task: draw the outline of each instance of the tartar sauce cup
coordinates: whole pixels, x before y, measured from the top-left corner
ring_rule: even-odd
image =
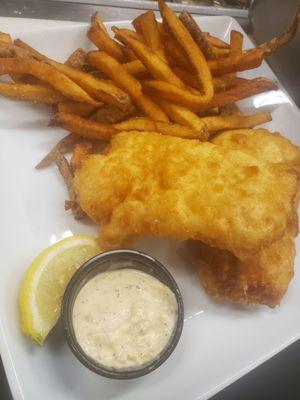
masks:
[[[89,260],[78,269],[71,279],[65,292],[62,303],[62,319],[65,337],[72,351],[80,362],[92,371],[105,377],[116,379],[128,379],[140,377],[151,372],[164,363],[174,350],[180,338],[182,332],[184,316],[184,310],[182,298],[180,291],[176,282],[168,270],[158,261],[149,255],[141,252],[127,249],[120,249],[102,253]],[[168,287],[174,294],[177,304],[177,316],[173,331],[166,345],[158,355],[145,364],[119,369],[111,368],[99,363],[94,359],[87,355],[76,338],[73,322],[73,309],[75,301],[81,289],[93,278],[100,273],[128,268],[128,263],[130,263],[130,268],[139,270],[152,276]]]

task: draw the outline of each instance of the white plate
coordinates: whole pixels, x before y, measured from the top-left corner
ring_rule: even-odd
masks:
[[[61,178],[54,167],[39,171],[34,170],[34,166],[65,133],[62,129],[46,127],[49,116],[49,108],[0,99],[1,141],[0,152],[1,190],[0,202],[1,216],[0,343],[1,352],[12,391],[15,399],[35,400],[40,399],[51,400],[134,399],[185,400],[206,399],[300,337],[300,278],[298,270],[280,307],[272,310],[262,306],[249,307],[214,301],[205,295],[191,266],[185,246],[168,240],[140,240],[135,247],[148,252],[164,263],[174,275],[182,291],[185,307],[185,322],[182,337],[176,350],[167,362],[150,375],[130,381],[114,381],[100,377],[87,370],[74,358],[63,339],[59,324],[41,349],[37,347],[20,334],[18,317],[17,296],[19,285],[27,266],[40,250],[60,239],[76,233],[96,234],[97,227],[74,221],[71,214],[64,211],[64,201],[67,195]],[[85,34],[86,25],[66,24],[65,26],[45,27],[33,30],[29,24],[27,33],[22,27],[21,38],[52,57],[62,60],[77,47],[89,47]],[[258,95],[240,104],[244,110],[262,107],[273,110],[273,122],[268,124],[271,129],[278,130],[298,144],[297,130],[300,124],[300,113],[289,98],[281,91]],[[227,40],[231,29],[242,30],[235,20],[227,17],[198,17],[201,27]],[[244,73],[246,77],[263,76],[275,78],[268,66],[264,63],[259,69]],[[118,26],[129,27],[129,22],[120,22]],[[245,42],[247,47],[252,46],[248,38]]]

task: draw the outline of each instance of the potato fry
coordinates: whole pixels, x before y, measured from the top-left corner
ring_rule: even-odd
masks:
[[[255,78],[257,79],[247,80],[245,78],[244,82],[233,88],[226,91],[217,93],[214,97],[211,103],[211,107],[221,107],[227,104],[234,103],[245,98],[264,92],[278,89],[276,83],[270,80],[262,78]],[[201,108],[205,110],[205,107]]]
[[[251,128],[264,123],[268,122],[272,120],[271,114],[268,112],[260,112],[255,114],[247,116],[245,115],[242,116],[238,115],[223,115],[207,117],[202,118],[202,120],[207,127],[208,131],[211,133],[222,130],[226,130],[244,128]]]
[[[158,81],[143,81],[143,90],[148,93],[158,98],[162,98],[184,106],[193,110],[196,112],[206,110],[215,107],[219,107],[229,103],[235,102],[262,92],[273,90],[277,90],[277,85],[272,81],[261,78],[250,80],[239,78],[241,83],[237,86],[231,89],[229,89],[223,92],[216,93],[213,99],[209,103],[203,102],[201,97],[185,90],[177,87],[166,82]]]
[[[145,40],[146,45],[162,59],[166,62],[166,57],[164,47],[158,27],[154,12],[152,11],[147,11],[139,16],[137,19],[138,21],[137,26],[139,27],[140,31],[139,31],[143,36]],[[133,26],[135,27],[136,20],[133,20]]]
[[[236,104],[237,103],[230,103],[228,104],[227,104],[222,107],[220,107],[220,114],[223,115],[243,115],[243,114],[239,108]]]
[[[207,37],[205,36],[200,28],[192,16],[187,12],[182,12],[179,16],[179,18],[184,25],[188,30],[192,37],[203,53],[207,60],[208,59],[215,59],[216,57],[213,46],[211,44],[207,39]]]
[[[59,71],[66,75],[75,82],[81,87],[98,100],[100,100],[108,104],[114,105],[123,109],[127,109],[130,105],[130,100],[128,95],[114,84],[109,83],[105,80],[96,78],[90,74],[77,70],[66,65],[55,61],[45,56],[38,52],[30,46],[19,39],[14,42],[23,49],[25,49],[29,52],[35,57],[49,64],[54,67]]]
[[[204,35],[209,43],[214,47],[224,49],[228,49],[229,51],[230,46],[229,44],[218,38],[214,36],[207,32],[203,32]]]
[[[220,59],[208,61],[209,67],[213,76],[217,76],[226,74],[234,72],[242,71],[260,66],[263,60],[264,52],[262,49],[257,48],[246,52],[232,56]]]
[[[58,112],[61,113],[74,114],[80,116],[88,116],[92,114],[96,111],[97,108],[89,104],[71,101],[66,101],[64,102],[60,102],[58,105]]]
[[[42,81],[47,83],[66,97],[76,101],[89,103],[97,106],[100,103],[93,99],[78,85],[66,76],[51,66],[47,64],[30,59],[5,58],[0,60],[0,75],[15,73],[25,73],[34,76]]]
[[[141,83],[128,73],[125,68],[109,55],[104,52],[98,52],[89,52],[88,57],[89,63],[94,67],[99,69],[116,82],[124,91],[128,93],[131,98],[140,109],[148,116],[154,120],[164,121],[168,122],[168,118],[161,108],[152,101],[149,97],[142,93],[142,87]]]
[[[113,125],[117,131],[129,131],[133,130],[144,131],[154,131],[166,135],[171,136],[175,136],[184,138],[189,139],[197,139],[203,141],[208,140],[208,133],[204,124],[202,130],[197,130],[184,126],[176,124],[172,124],[165,122],[154,121],[148,118],[140,117],[132,118],[123,122]]]
[[[173,37],[171,35],[163,24],[158,24],[159,30],[160,30],[165,49],[166,55],[169,65],[173,66],[174,65],[182,68],[187,70],[191,70],[191,65],[184,52]]]
[[[186,88],[181,88],[177,86],[171,84],[167,82],[155,80],[148,80],[143,82],[143,91],[148,94],[153,96],[160,97],[193,110],[197,110],[202,108],[209,104],[211,100],[208,100],[207,97],[201,96],[201,93],[193,88],[194,92],[192,92]]]
[[[97,27],[106,34],[109,35],[106,27],[102,19],[100,14],[98,12],[94,12],[91,18],[91,24],[94,25],[99,26]]]
[[[123,131],[154,131],[165,135],[183,137],[183,138],[196,139],[204,141],[208,139],[208,133],[205,125],[202,125],[203,129],[197,130],[176,124],[172,124],[167,122],[155,121],[149,118],[142,117],[132,118],[116,124],[106,124],[73,115],[65,114],[59,114],[56,118],[59,125],[68,130],[76,133],[88,139],[109,140],[113,134]]]
[[[18,83],[12,83],[0,82],[0,95],[9,98],[16,100],[29,101],[37,103],[54,104],[59,102],[65,100],[65,98],[62,94],[55,90],[51,88],[47,88],[40,85],[34,85]]]
[[[206,126],[198,115],[194,113],[189,109],[174,103],[165,100],[161,99],[157,99],[158,102],[170,119],[174,122],[184,126],[190,127],[198,131],[206,131]]]
[[[116,123],[126,119],[127,118],[131,117],[137,114],[137,110],[132,104],[132,106],[129,110],[125,111],[123,111],[113,106],[109,105],[104,105],[104,106],[98,109],[90,118],[99,122],[110,123]]]
[[[131,48],[139,59],[140,59],[147,69],[153,76],[156,79],[168,82],[179,87],[185,88],[185,86],[181,79],[175,75],[167,63],[148,47],[147,46],[131,37],[127,34],[121,29],[114,28],[111,29],[115,32],[118,32],[118,36],[122,38],[125,43]]]
[[[68,58],[65,62],[65,66],[66,65],[75,69],[82,70],[84,70],[83,69],[87,63],[86,62],[86,51],[80,48],[79,48],[72,52]]]
[[[55,122],[60,126],[69,131],[80,135],[88,139],[97,140],[109,140],[116,131],[113,125],[111,124],[100,123],[96,121],[70,114],[59,113],[55,117]]]
[[[187,57],[192,65],[195,71],[197,78],[202,86],[203,94],[202,99],[208,101],[213,97],[214,92],[211,73],[204,56],[202,52],[193,39],[188,31],[182,23],[177,17],[175,13],[171,10],[163,0],[159,0],[159,7],[163,20],[171,31],[176,40],[185,52]]]
[[[148,74],[148,72],[147,70],[140,60],[136,59],[138,60],[136,60],[126,63],[123,64],[123,68],[130,74],[133,76],[142,76],[146,74]]]
[[[143,35],[130,29],[125,28],[121,28],[123,29],[121,30],[129,36],[136,40],[145,44],[146,44]],[[119,40],[121,43],[126,44],[124,43],[123,42],[122,37],[118,35],[118,32],[114,32],[115,36],[115,38]],[[112,28],[116,28],[114,25]]]
[[[0,32],[0,42],[6,43],[8,44],[12,44],[12,40],[10,35],[6,33],[2,32]]]
[[[121,45],[108,35],[107,28],[103,29],[104,25],[101,19],[100,20],[102,22],[99,22],[99,14],[97,12],[92,15],[91,20],[91,26],[88,31],[87,34],[88,37],[94,44],[99,49],[106,52],[116,59],[122,63],[126,62],[126,58],[123,52]]]
[[[137,58],[133,51],[132,50],[132,49],[126,46],[124,46],[123,51],[124,54],[127,60],[127,62],[129,62],[137,60]]]
[[[229,56],[232,56],[243,53],[242,52],[243,44],[243,34],[240,32],[235,30],[231,30],[230,35],[230,43]]]
[[[226,74],[228,75],[224,75],[217,77],[213,77],[214,91],[217,92],[223,90],[223,91],[229,88],[233,87],[238,84],[242,81],[241,78],[237,78],[234,74]],[[173,72],[187,85],[193,88],[199,89],[199,83],[197,79],[195,79],[195,76],[188,71],[182,69],[178,67],[174,67]]]
[[[37,169],[41,169],[46,167],[50,165],[54,162],[57,153],[65,154],[69,151],[72,151],[77,143],[81,140],[82,140],[78,135],[71,133],[59,141],[51,151],[34,167]]]

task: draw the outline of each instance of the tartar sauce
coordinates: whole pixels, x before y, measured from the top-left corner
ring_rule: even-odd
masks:
[[[151,275],[135,269],[127,268],[100,273],[85,284],[76,297],[73,309],[73,325],[77,341],[85,353],[100,364],[110,368],[121,369],[139,366],[148,363],[157,357],[167,344],[173,332],[177,319],[178,308],[175,295],[167,286]]]

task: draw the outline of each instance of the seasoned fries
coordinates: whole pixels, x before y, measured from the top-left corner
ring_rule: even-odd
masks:
[[[164,47],[158,25],[153,11],[147,11],[146,13],[142,14],[138,17],[132,22],[133,26],[141,33],[148,47],[160,57],[164,61],[166,61],[166,56]]]
[[[211,73],[202,52],[193,39],[190,34],[182,23],[177,17],[173,11],[166,5],[163,0],[159,0],[159,8],[164,22],[168,27],[172,33],[178,43],[184,51],[186,55],[193,67],[195,71],[197,78],[202,86],[203,92],[202,98],[208,101],[212,98],[214,93]]]
[[[50,65],[30,59],[20,58],[22,59],[12,58],[0,59],[0,75],[15,73],[22,73],[29,74],[48,84],[58,91],[66,97],[76,101],[83,102],[98,106],[99,102],[95,100],[79,86],[65,75],[58,71]]]
[[[149,48],[142,43],[132,37],[122,30],[118,29],[115,27],[111,29],[119,34],[117,35],[122,38],[125,43],[133,50],[135,54],[142,62],[155,79],[162,80],[170,83],[179,87],[183,87],[185,86],[181,79],[173,73],[171,69],[168,65],[162,58]]]
[[[182,12],[179,17],[182,22],[188,30],[195,41],[196,43],[202,51],[207,60],[216,58],[216,56],[213,46],[211,44],[208,40],[206,36],[201,30],[197,23],[196,22],[190,14],[186,12]]]
[[[65,100],[65,98],[62,94],[57,91],[50,88],[44,87],[40,85],[25,84],[19,83],[12,83],[0,82],[0,95],[13,99],[17,100],[26,101],[31,101],[36,103],[55,104]]]
[[[242,52],[243,44],[243,37],[242,33],[238,32],[239,31],[232,30],[230,34],[230,43],[229,56],[233,56]]]
[[[266,112],[260,112],[249,116],[229,115],[222,115],[207,117],[202,118],[202,120],[207,127],[208,131],[212,133],[218,131],[223,130],[227,130],[245,128],[251,128],[264,123],[268,122],[272,120],[270,113]]]
[[[130,105],[130,100],[127,94],[120,89],[116,86],[102,79],[97,79],[92,75],[82,71],[79,71],[64,64],[62,64],[48,58],[35,50],[25,43],[20,40],[16,40],[15,43],[20,47],[33,54],[33,56],[40,60],[48,63],[67,76],[83,88],[89,93],[96,98],[109,104],[115,105],[123,109],[127,109]]]
[[[208,133],[205,124],[202,124],[201,129],[197,130],[184,126],[176,124],[172,124],[165,122],[155,121],[149,118],[141,117],[132,118],[122,122],[114,124],[106,124],[69,114],[58,114],[55,118],[55,122],[59,125],[70,131],[78,134],[87,139],[108,140],[115,134],[122,131],[154,131],[165,135],[181,137],[191,139],[197,139],[203,141],[208,140]]]
[[[108,33],[98,13],[97,12],[92,15],[91,20],[91,26],[87,33],[88,38],[93,42],[98,49],[106,52],[117,60],[122,63],[126,61],[126,58],[123,52],[121,45],[113,39],[109,37]]]
[[[269,113],[261,112],[251,115],[243,115],[235,102],[263,92],[278,89],[275,83],[263,78],[249,80],[239,77],[235,73],[259,66],[265,57],[290,41],[296,34],[300,19],[300,8],[291,26],[285,33],[251,50],[243,51],[243,34],[236,31],[231,31],[229,44],[207,32],[203,32],[191,15],[183,11],[178,17],[163,0],[159,0],[159,7],[163,22],[158,22],[153,11],[146,11],[131,22],[135,30],[112,27],[115,39],[111,37],[98,12],[92,15],[87,35],[99,50],[88,52],[80,47],[69,55],[65,63],[58,62],[42,54],[20,39],[13,40],[8,33],[0,32],[0,75],[10,75],[15,82],[0,82],[0,95],[13,99],[54,105],[55,117],[51,119],[50,125],[59,125],[72,133],[51,152],[39,166],[47,165],[57,159],[61,169],[67,170],[65,159],[57,156],[63,154],[65,150],[80,142],[83,150],[90,146],[90,142],[83,143],[81,137],[95,141],[100,140],[109,141],[112,136],[123,130],[149,131],[197,140],[209,140],[210,135],[225,129],[250,128],[269,121],[271,117]],[[76,199],[71,198],[67,207],[76,209]]]
[[[94,67],[99,69],[116,82],[123,90],[129,94],[131,98],[142,111],[148,116],[154,120],[159,121],[168,121],[168,118],[162,110],[149,97],[142,93],[142,87],[141,83],[128,73],[123,66],[110,56],[104,52],[89,52],[88,57],[89,63]]]
[[[58,105],[58,112],[62,113],[73,114],[80,116],[88,116],[96,112],[97,108],[91,105],[86,103],[82,103],[71,101],[63,101],[65,102],[60,102]]]

